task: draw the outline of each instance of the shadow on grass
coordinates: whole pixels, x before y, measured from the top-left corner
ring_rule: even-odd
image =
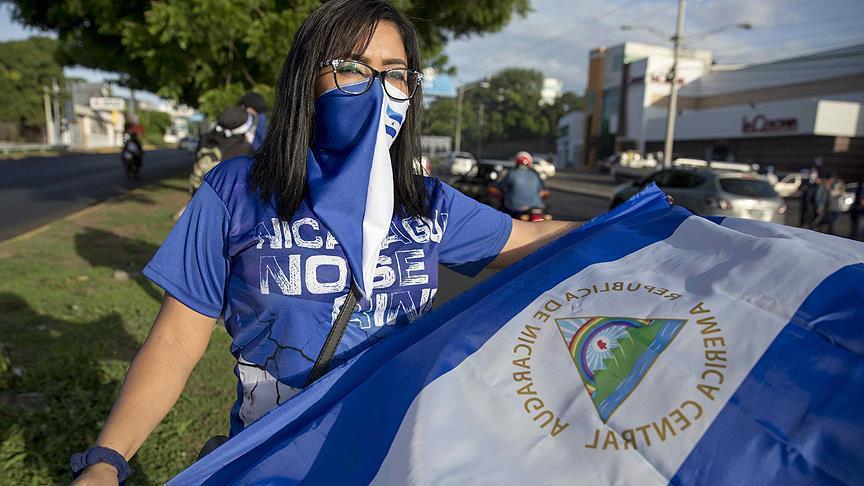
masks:
[[[0,293],[0,341],[8,351],[9,370],[0,374],[0,474],[4,484],[65,484],[71,479],[68,463],[70,455],[92,445],[111,407],[127,363],[138,349],[138,342],[124,329],[120,314],[112,313],[90,322],[74,322],[39,314],[21,297],[13,293]],[[134,482],[151,483],[133,459]]]
[[[150,205],[154,205],[158,203],[155,200],[143,194],[136,192],[128,192],[117,198],[117,202],[135,202]]]
[[[152,298],[157,302],[162,303],[163,293],[139,272],[157,251],[158,246],[138,240],[122,237],[103,230],[92,228],[85,228],[82,232],[76,233],[75,238],[76,253],[94,267],[106,267],[127,272],[131,278]]]
[[[160,181],[149,184],[148,187],[160,188],[173,190],[181,192],[188,193],[189,189],[188,185],[179,183],[173,184],[163,181]],[[192,169],[190,166],[190,171]]]

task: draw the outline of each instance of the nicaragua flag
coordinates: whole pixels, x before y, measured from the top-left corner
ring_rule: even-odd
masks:
[[[666,203],[664,194],[653,185],[620,207],[552,243],[336,369],[176,477],[170,484],[645,484],[863,484],[864,477],[864,244],[785,226],[737,219],[708,220]]]

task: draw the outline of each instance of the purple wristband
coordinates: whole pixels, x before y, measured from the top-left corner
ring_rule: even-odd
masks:
[[[103,462],[114,466],[118,472],[118,480],[122,483],[128,476],[130,471],[128,463],[122,455],[116,451],[105,447],[98,446],[92,447],[85,451],[74,454],[70,460],[71,467],[74,478],[81,474],[84,469],[99,462]]]

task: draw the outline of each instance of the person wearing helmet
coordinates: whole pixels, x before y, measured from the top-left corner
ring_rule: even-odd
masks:
[[[504,205],[506,211],[513,215],[521,214],[533,208],[543,208],[544,204],[541,198],[541,193],[544,189],[543,183],[539,175],[533,168],[533,157],[527,151],[521,151],[515,156],[516,167],[500,182],[500,187],[505,194]]]

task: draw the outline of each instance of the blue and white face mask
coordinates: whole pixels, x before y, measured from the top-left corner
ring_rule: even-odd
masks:
[[[392,100],[385,92],[379,79],[375,79],[369,90],[361,95],[350,95],[335,88],[320,95],[315,106],[315,130],[313,142],[307,154],[307,178],[311,208],[335,237],[343,249],[355,282],[363,295],[368,298],[372,291],[372,283],[381,246],[387,235],[394,210],[394,182],[389,150],[398,135],[406,115],[409,102]]]

